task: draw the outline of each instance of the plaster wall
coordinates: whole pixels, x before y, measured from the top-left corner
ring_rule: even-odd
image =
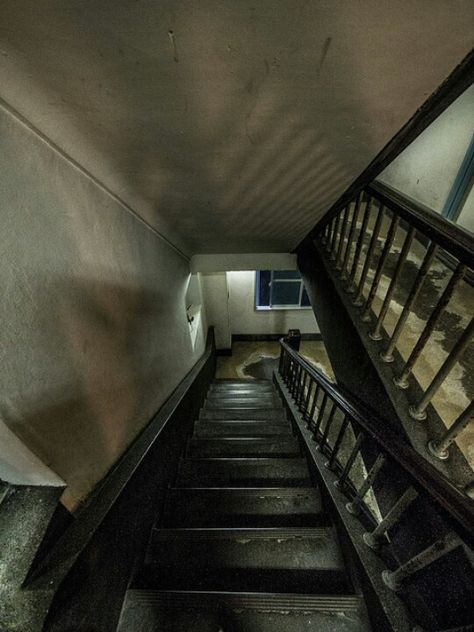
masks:
[[[271,270],[288,270],[297,268],[296,259],[296,255],[288,253],[253,253],[227,254],[194,255],[191,259],[191,270],[194,272],[200,272],[207,273],[211,272],[245,270],[250,271],[270,269]]]
[[[303,333],[318,333],[319,329],[312,309],[296,310],[255,310],[255,271],[235,271],[227,273],[227,280],[229,288],[229,306],[231,330],[233,334],[275,334],[284,333],[290,328],[298,328]]]
[[[457,222],[459,225],[473,233],[474,233],[474,187],[472,187],[461,209]]]
[[[466,91],[385,169],[378,179],[415,200],[424,204],[440,214],[442,210],[465,155],[474,132],[474,85]],[[474,199],[472,195],[466,202],[458,219],[458,224],[473,231],[474,222]]]
[[[185,298],[190,277],[188,260],[102,187],[5,109],[0,107],[0,197],[1,217],[0,248],[2,255],[0,274],[3,293],[0,309],[0,392],[0,419],[22,443],[68,484],[63,499],[66,506],[72,509],[93,489],[204,351],[204,325],[192,346],[186,316]],[[194,297],[201,291],[196,283],[192,289]]]
[[[231,334],[229,310],[229,301],[227,279],[225,272],[215,272],[217,273],[201,274],[201,280],[208,325],[215,327],[215,340],[217,349],[229,349],[231,346]]]

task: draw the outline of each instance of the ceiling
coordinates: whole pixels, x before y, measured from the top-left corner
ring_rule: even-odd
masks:
[[[265,252],[291,250],[338,197],[473,47],[474,3],[470,0],[213,0],[100,0],[2,0],[0,7],[0,97],[121,198],[156,229],[186,253]]]

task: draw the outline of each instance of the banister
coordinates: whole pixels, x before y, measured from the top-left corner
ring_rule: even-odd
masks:
[[[365,189],[367,193],[401,217],[431,240],[438,244],[450,254],[454,256],[461,262],[472,268],[474,267],[474,238],[472,234],[448,220],[424,205],[404,196],[388,186],[379,182],[374,182]]]
[[[336,385],[286,343],[283,337],[279,342],[284,351],[307,372],[314,381],[319,384],[356,426],[377,443],[380,448],[410,476],[417,487],[421,488],[439,504],[449,515],[453,520],[459,524],[470,540],[474,525],[474,502],[466,496],[434,467],[398,436],[391,428],[388,421],[383,418],[373,409],[361,401],[353,394],[342,386]]]

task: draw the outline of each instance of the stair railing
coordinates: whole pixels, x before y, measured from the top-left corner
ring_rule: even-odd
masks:
[[[387,536],[419,494],[428,496],[447,517],[453,529],[394,571],[386,570],[382,573],[383,582],[394,591],[400,591],[408,578],[450,551],[471,541],[474,523],[474,502],[457,488],[392,430],[388,422],[342,387],[333,383],[282,339],[279,366],[279,373],[320,451],[328,458],[325,466],[335,474],[335,484],[348,498],[346,508],[352,515],[370,517],[375,527],[364,535],[364,543],[375,551],[380,549],[383,542],[388,543]],[[389,461],[409,482],[405,490],[386,514],[382,517],[376,506],[376,500],[371,495],[376,480],[380,490],[380,473]],[[370,468],[366,470],[361,456],[363,447],[371,447],[376,456]],[[352,475],[358,469],[358,476]]]
[[[332,265],[346,292],[353,295],[352,305],[360,309],[359,318],[363,323],[373,323],[368,332],[369,337],[380,344],[380,360],[387,364],[394,363],[394,353],[407,331],[407,322],[422,291],[432,267],[441,260],[453,272],[435,304],[423,303],[423,309],[428,311],[428,318],[409,355],[402,363],[402,368],[394,371],[393,382],[399,389],[407,389],[415,366],[427,351],[427,343],[433,335],[448,307],[463,322],[467,318],[467,324],[429,384],[423,389],[420,397],[409,405],[408,414],[413,420],[420,421],[427,419],[430,402],[449,377],[457,363],[465,353],[474,336],[474,315],[457,312],[452,298],[465,278],[474,279],[474,240],[469,233],[421,205],[409,202],[384,185],[375,182],[358,194],[356,198],[330,218],[323,218],[313,234],[322,254]],[[428,442],[426,448],[433,457],[442,460],[448,459],[450,446],[474,419],[474,410],[472,401],[446,431]],[[397,296],[397,300],[402,300],[401,311],[390,334],[383,329],[396,292],[400,289],[406,263],[409,258],[417,267],[416,276],[406,297]],[[390,278],[386,290],[380,285],[383,274]],[[388,228],[382,238],[382,226],[388,222]],[[394,265],[387,266],[389,258],[396,261]],[[376,296],[380,304],[374,309]]]

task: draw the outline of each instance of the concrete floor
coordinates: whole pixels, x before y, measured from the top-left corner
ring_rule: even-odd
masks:
[[[280,351],[279,342],[269,342],[258,341],[254,342],[234,342],[232,348],[232,356],[218,356],[216,378],[225,379],[225,378],[271,379],[273,370],[277,368]],[[310,362],[329,377],[334,380],[334,375],[323,341],[302,341],[300,349],[300,353]]]

